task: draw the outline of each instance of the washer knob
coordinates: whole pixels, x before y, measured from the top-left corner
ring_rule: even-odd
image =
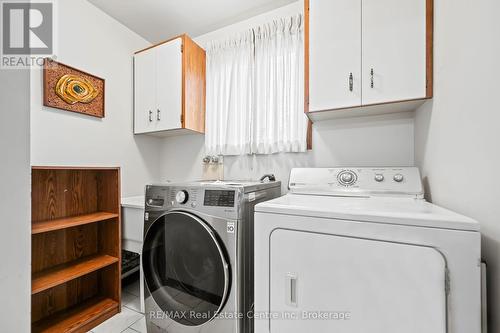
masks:
[[[188,198],[189,196],[187,191],[183,190],[182,190],[178,192],[177,191],[176,198],[177,203],[181,204],[185,204],[188,200]]]
[[[374,179],[376,180],[374,181],[381,182],[385,180],[383,179],[385,179],[383,174],[376,174]]]
[[[402,182],[404,180],[404,176],[401,174],[395,174],[393,178],[395,182]]]

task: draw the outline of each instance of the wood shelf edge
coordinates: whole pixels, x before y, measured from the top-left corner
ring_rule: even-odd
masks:
[[[39,272],[33,274],[32,283],[32,289],[31,294],[33,295],[75,279],[119,262],[119,258],[104,254],[91,255],[93,256],[86,257]]]
[[[32,234],[36,234],[64,229],[77,226],[91,223],[95,223],[104,221],[119,217],[119,214],[115,213],[103,212],[97,212],[93,213],[63,218],[51,220],[39,221],[32,221]]]
[[[55,170],[64,170],[73,171],[77,170],[88,171],[117,171],[121,168],[117,166],[106,167],[94,166],[51,166],[37,165],[33,165],[31,166],[32,170],[44,170],[48,171]]]
[[[56,313],[49,317],[41,320],[32,324],[32,332],[84,332],[91,328],[92,328],[119,312],[119,306],[118,302],[109,298],[99,297],[95,297],[73,308]]]

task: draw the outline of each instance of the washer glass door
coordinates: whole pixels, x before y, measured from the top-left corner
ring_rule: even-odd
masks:
[[[185,212],[170,212],[158,218],[149,228],[144,239],[142,257],[144,274],[147,286],[157,305],[172,319],[186,326],[196,326],[204,324],[214,318],[224,305],[229,288],[230,278],[225,252],[214,232],[206,223],[196,216]]]

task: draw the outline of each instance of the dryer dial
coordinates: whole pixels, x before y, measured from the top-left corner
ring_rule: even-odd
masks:
[[[349,186],[354,185],[357,180],[357,176],[355,172],[351,170],[343,170],[338,174],[337,178],[340,184],[344,186]]]

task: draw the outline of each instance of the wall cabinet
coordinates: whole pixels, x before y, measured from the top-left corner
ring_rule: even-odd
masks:
[[[174,133],[189,131],[204,133],[205,125],[205,51],[185,34],[149,48],[136,52],[134,56],[134,134],[141,134],[148,133],[158,135],[170,135]]]
[[[422,103],[426,99],[432,97],[432,32],[433,0],[306,0],[306,111],[312,120],[342,116],[407,111]]]

